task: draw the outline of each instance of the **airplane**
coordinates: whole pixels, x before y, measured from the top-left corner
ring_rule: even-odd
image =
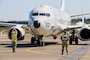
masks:
[[[17,36],[18,40],[23,40],[25,35],[25,32],[23,28],[28,28],[31,32],[32,37],[31,38],[31,44],[34,44],[36,40],[38,46],[42,45],[41,46],[45,45],[44,44],[43,39],[43,37],[48,37],[52,36],[55,40],[57,37],[60,37],[60,34],[65,31],[73,30],[74,29],[79,29],[78,38],[79,36],[80,40],[85,41],[90,40],[90,27],[89,27],[90,25],[85,24],[81,24],[77,23],[78,24],[71,25],[71,17],[74,17],[78,15],[71,16],[69,15],[65,12],[65,0],[62,0],[60,9],[57,9],[51,6],[47,5],[41,5],[33,9],[32,10],[29,15],[29,20],[27,25],[18,24],[8,23],[0,23],[0,25],[8,26],[12,26],[11,27],[8,32],[8,36],[10,40],[11,39],[11,35],[12,29],[16,28],[16,29],[18,32]]]

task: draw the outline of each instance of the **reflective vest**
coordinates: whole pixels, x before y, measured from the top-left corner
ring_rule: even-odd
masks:
[[[17,40],[17,34],[12,34],[12,42],[16,42]]]
[[[68,40],[69,39],[68,35],[62,35],[61,38],[61,40]]]

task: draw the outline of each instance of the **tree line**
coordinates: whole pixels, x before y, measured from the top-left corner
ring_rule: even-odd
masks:
[[[71,20],[72,24],[75,24],[77,22],[82,21],[82,18],[78,17],[79,18],[74,18]],[[84,17],[84,20],[86,24],[90,24],[90,18],[88,18]]]

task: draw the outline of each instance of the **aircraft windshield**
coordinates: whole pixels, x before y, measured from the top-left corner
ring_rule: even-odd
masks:
[[[45,16],[45,13],[41,13],[38,15],[42,16]]]
[[[44,16],[49,17],[51,15],[48,13],[33,13],[32,16],[39,16],[37,15],[41,16]]]
[[[39,16],[44,16],[49,17],[51,15],[48,13],[40,13]]]
[[[38,16],[38,13],[33,13],[32,16]]]
[[[48,13],[46,13],[46,16],[49,17],[51,15]]]

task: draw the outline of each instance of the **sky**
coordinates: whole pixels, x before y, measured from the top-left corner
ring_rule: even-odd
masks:
[[[28,21],[29,19],[29,14],[32,9],[38,6],[45,4],[45,5],[49,5],[58,9],[60,9],[61,1],[62,0],[0,0],[0,21]],[[69,14],[71,16],[72,15],[81,14],[83,10],[83,13],[90,13],[90,6],[89,8],[90,4],[90,0],[65,0],[65,12]]]

